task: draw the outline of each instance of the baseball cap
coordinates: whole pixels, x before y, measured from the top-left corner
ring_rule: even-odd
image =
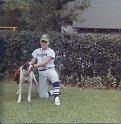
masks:
[[[42,36],[41,34],[40,41],[45,41],[49,42],[49,35],[45,34],[43,34]]]

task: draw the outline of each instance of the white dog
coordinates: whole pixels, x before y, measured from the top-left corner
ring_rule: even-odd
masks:
[[[33,80],[36,84],[38,89],[38,83],[35,76],[33,71],[31,70],[33,66],[31,63],[32,62],[28,62],[26,63],[17,70],[14,75],[13,78],[14,81],[17,81],[17,83],[19,87],[17,88],[19,88],[17,92],[18,96],[17,103],[21,102],[22,87],[22,83],[26,81],[30,82],[29,83],[28,99],[27,97],[28,102],[32,101],[31,100],[31,98],[32,84]]]

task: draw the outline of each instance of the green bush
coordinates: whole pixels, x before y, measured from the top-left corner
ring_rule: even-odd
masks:
[[[87,33],[82,33],[77,35],[67,36],[58,32],[49,32],[48,35],[49,33],[51,39],[50,43],[50,47],[54,49],[56,53],[56,57],[55,64],[58,71],[61,76],[61,79],[66,81],[67,77],[71,77],[73,82],[76,82],[81,81],[81,74],[88,76],[87,73],[94,73],[98,75],[106,72],[109,67],[110,69],[110,66],[113,61],[117,61],[121,59],[121,37],[117,34],[101,34],[99,33],[95,34]],[[42,33],[43,32],[21,31],[7,31],[3,30],[5,31],[0,31],[0,37],[2,37],[7,45],[7,48],[4,56],[4,67],[6,67],[6,70],[10,71],[10,72],[14,70],[22,65],[27,61],[30,61],[32,57],[31,56],[32,51],[38,47],[39,47],[39,37]],[[92,67],[89,70],[88,67]]]

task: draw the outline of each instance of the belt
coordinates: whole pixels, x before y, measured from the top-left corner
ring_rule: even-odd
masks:
[[[44,69],[38,71],[45,71],[54,67],[51,67]]]

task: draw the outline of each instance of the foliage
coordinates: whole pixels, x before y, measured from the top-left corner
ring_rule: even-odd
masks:
[[[7,49],[5,53],[5,61],[7,61],[3,64],[6,64],[7,69],[9,70],[13,70],[13,68],[19,67],[21,65],[26,61],[29,61],[31,58],[31,52],[37,47],[39,39],[39,36],[40,34],[29,32],[31,31],[20,31],[22,32],[14,31],[16,32],[10,31],[2,31],[0,32],[1,36],[2,38],[3,36],[4,41],[7,45]]]
[[[78,2],[78,0],[70,0],[66,1],[56,0],[8,0],[10,1],[6,1],[6,3],[1,5],[0,12],[1,12],[0,19],[1,17],[0,23],[1,25],[6,26],[17,26],[20,28],[18,29],[42,31],[55,30],[60,30],[60,26],[65,22],[68,20],[71,21],[75,18],[76,18],[77,14],[75,12],[79,10],[80,11],[82,11],[89,6],[89,2],[86,2],[89,0],[83,0],[82,2]],[[69,7],[67,7],[68,3],[70,3],[70,1],[74,1],[73,6],[73,8]]]
[[[65,19],[69,21],[78,20],[79,22],[78,18],[80,15],[81,17],[81,15],[85,9],[88,9],[86,8],[90,7],[90,1],[88,0],[80,0],[82,1],[78,0],[74,0],[76,1],[69,2],[68,4],[64,5],[62,10],[61,13],[61,18],[63,18],[65,22]]]
[[[121,39],[120,35],[114,34],[83,34],[85,33],[70,36],[70,38],[65,36],[66,35],[56,32],[48,32],[48,35],[49,33],[51,39],[50,43],[50,47],[54,49],[56,53],[56,59],[55,64],[58,71],[60,75],[60,79],[64,82],[67,83],[67,82],[75,84],[79,82],[83,82],[87,77],[91,77],[100,76],[104,78],[103,76],[111,77],[108,74],[108,69],[110,69],[113,62],[118,61],[121,59],[121,42],[120,44]],[[26,61],[30,61],[32,57],[31,56],[32,51],[38,47],[39,47],[39,37],[42,33],[38,32],[26,31],[0,31],[0,37],[3,37],[4,41],[7,45],[7,48],[5,53],[4,66],[9,72],[13,71],[17,68],[24,64]]]
[[[6,43],[2,40],[4,39],[0,38],[0,72],[4,72],[5,70],[4,71],[5,67],[5,63],[4,65],[5,61],[5,57],[6,47]]]

